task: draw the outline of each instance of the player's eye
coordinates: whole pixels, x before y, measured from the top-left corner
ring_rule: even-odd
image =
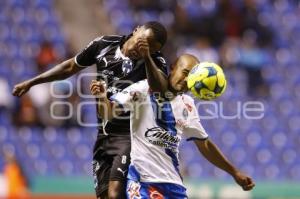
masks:
[[[188,70],[183,70],[183,74],[186,76],[188,76],[189,72]]]

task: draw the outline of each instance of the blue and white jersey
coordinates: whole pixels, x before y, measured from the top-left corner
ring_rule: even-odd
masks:
[[[141,182],[172,183],[183,185],[179,170],[178,152],[179,144],[183,135],[189,140],[194,139],[207,139],[208,136],[201,124],[193,98],[187,95],[177,95],[172,101],[160,102],[155,97],[149,90],[149,86],[147,80],[143,80],[128,87],[122,91],[112,96],[111,99],[116,101],[123,106],[125,110],[131,111],[131,168],[135,169],[135,175],[131,175],[129,170],[129,178],[132,180],[137,180]]]

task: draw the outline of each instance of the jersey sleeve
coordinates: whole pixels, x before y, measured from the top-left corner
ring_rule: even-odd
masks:
[[[188,122],[184,129],[183,129],[185,137],[186,137],[187,141],[189,141],[197,139],[204,140],[208,138],[208,135],[202,125],[199,117],[198,111],[194,103],[194,100],[192,100],[189,104],[191,112],[190,113]]]
[[[92,41],[80,52],[75,56],[75,62],[78,66],[85,67],[90,66],[96,63],[96,56],[98,51],[104,48],[105,48],[105,44],[102,40],[103,37],[98,37]]]
[[[111,101],[115,101],[116,102],[123,107],[125,112],[130,111],[133,109],[135,103],[140,101],[143,100],[144,96],[147,95],[148,85],[146,80],[141,80],[143,81],[140,81],[131,85],[120,92],[117,93],[111,96],[110,99]]]
[[[165,58],[164,58],[162,53],[157,53],[153,55],[152,54],[152,58],[158,68],[159,69],[166,75],[168,75],[167,66],[167,64]]]

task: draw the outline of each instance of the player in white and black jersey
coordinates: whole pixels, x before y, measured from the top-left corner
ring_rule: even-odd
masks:
[[[52,81],[65,79],[85,68],[94,64],[97,66],[97,79],[105,81],[108,86],[108,97],[127,87],[131,84],[146,78],[146,75],[149,80],[150,86],[153,91],[159,91],[163,92],[167,90],[166,67],[166,62],[162,55],[159,51],[165,43],[167,39],[167,33],[164,27],[158,22],[150,22],[138,27],[129,36],[115,35],[102,36],[94,40],[84,49],[74,57],[56,66],[43,74],[21,83],[15,86],[13,93],[16,96],[21,96],[29,90],[32,86],[43,83]],[[125,185],[129,162],[130,162],[130,123],[129,119],[115,119],[111,121],[103,121],[98,117],[99,127],[99,133],[94,147],[93,160],[93,168],[96,194],[98,198],[125,198]],[[123,118],[129,115],[124,114]]]
[[[179,170],[178,150],[180,142],[183,136],[188,140],[194,141],[198,148],[205,158],[218,167],[229,173],[244,190],[250,190],[254,187],[254,183],[251,178],[241,172],[230,163],[212,141],[208,139],[208,135],[202,126],[198,115],[198,111],[194,104],[194,100],[183,92],[187,92],[187,84],[186,79],[190,70],[198,63],[198,59],[188,53],[179,57],[172,67],[169,77],[169,87],[171,92],[166,96],[170,97],[164,101],[156,97],[155,93],[151,91],[147,80],[143,80],[132,85],[108,99],[106,94],[106,86],[100,82],[93,81],[91,85],[91,93],[99,97],[99,112],[103,118],[110,119],[119,115],[124,111],[131,111],[131,142],[132,146],[131,155],[131,163],[129,169],[127,188],[127,199],[138,199],[159,198],[182,199],[187,198],[186,191]]]

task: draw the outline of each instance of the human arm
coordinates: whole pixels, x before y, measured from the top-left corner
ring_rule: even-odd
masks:
[[[32,87],[39,84],[65,79],[75,74],[81,70],[85,68],[94,64],[95,62],[95,55],[98,49],[103,49],[106,45],[105,43],[101,41],[101,37],[99,37],[89,43],[86,48],[85,48],[73,58],[70,59],[58,64],[49,70],[37,76],[16,85],[13,90],[12,95],[20,97],[24,94]]]
[[[168,81],[166,73],[166,63],[163,57],[158,57],[157,64],[152,57],[150,52],[149,45],[146,39],[139,38],[138,42],[138,47],[140,55],[142,56],[145,62],[146,73],[148,81],[150,87],[153,92],[158,92],[162,94],[163,97],[168,90]]]
[[[252,179],[241,172],[232,165],[213,142],[209,140],[208,135],[202,125],[200,121],[198,111],[195,105],[194,100],[190,97],[184,96],[184,102],[189,112],[188,120],[184,128],[184,133],[188,140],[194,140],[195,143],[200,151],[206,159],[219,168],[225,171],[231,175],[240,186],[245,190],[251,190],[254,186]]]
[[[90,90],[92,94],[93,95],[98,98],[97,104],[98,110],[97,108],[99,116],[104,120],[104,122],[112,120],[113,116],[113,112],[116,106],[117,107],[118,105],[119,104],[113,101],[110,101],[107,97],[106,83],[104,81],[100,81],[92,80],[91,84],[90,85]],[[122,113],[120,112],[118,112],[118,115]]]
[[[48,82],[50,82],[58,80],[62,80],[67,78],[73,75],[83,69],[83,67],[79,67],[75,62],[75,58],[71,58],[71,59],[65,61],[55,66],[49,70],[33,78],[20,83],[14,86],[13,93],[14,97],[15,96],[21,97],[24,94],[32,87],[36,85]]]
[[[142,92],[146,92],[146,91],[148,87],[145,87],[146,82],[145,80],[131,85],[123,90],[123,91],[117,93],[113,95],[108,99],[107,96],[106,83],[103,81],[99,81],[93,80],[90,85],[90,89],[92,94],[96,96],[98,100],[97,104],[98,108],[98,113],[101,118],[105,121],[109,121],[125,112],[133,110],[133,105],[138,101],[136,100],[140,100],[142,95],[139,94]]]
[[[194,141],[197,147],[204,157],[214,165],[230,174],[235,180],[237,184],[238,184],[246,191],[251,190],[255,185],[252,179],[248,176],[244,174],[236,168],[230,162],[223,154],[220,150],[213,142],[208,139],[204,140],[198,140],[198,139]]]

